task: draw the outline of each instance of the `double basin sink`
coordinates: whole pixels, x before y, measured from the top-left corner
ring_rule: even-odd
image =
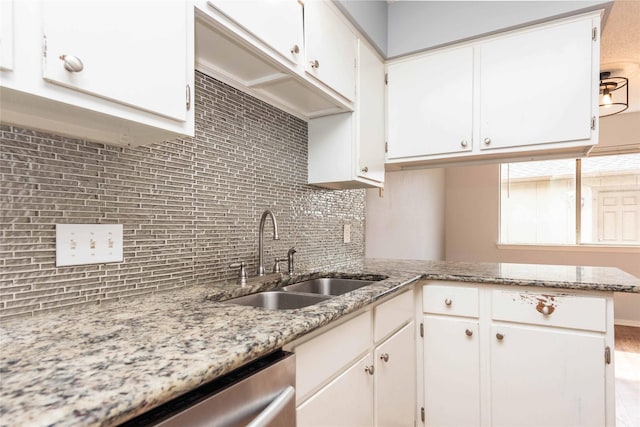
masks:
[[[295,309],[305,307],[357,289],[373,283],[373,280],[346,279],[338,278],[318,278],[297,283],[283,287],[278,290],[258,293],[232,299],[225,301],[229,303],[268,309]]]

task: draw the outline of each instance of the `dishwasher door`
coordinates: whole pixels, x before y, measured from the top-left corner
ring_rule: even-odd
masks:
[[[279,351],[249,364],[223,377],[184,395],[131,421],[124,425],[171,427],[296,427],[295,392],[295,354]]]

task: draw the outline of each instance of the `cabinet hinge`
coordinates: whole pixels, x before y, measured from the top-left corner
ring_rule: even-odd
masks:
[[[597,41],[598,33],[597,27],[593,27],[592,32],[592,39],[593,41]]]
[[[606,347],[605,348],[605,363],[607,364],[611,364],[611,350],[609,346],[608,346]]]
[[[424,337],[424,324],[422,323],[420,323],[420,337]]]
[[[421,407],[420,414],[421,412],[421,420],[423,424],[425,421],[425,411],[424,407]]]
[[[594,116],[592,116],[591,121],[591,129],[594,130],[596,129],[596,117]]]
[[[388,85],[388,81],[389,81],[388,77],[388,73],[385,73],[385,76],[384,81],[386,85]]]
[[[47,55],[47,42],[46,35],[43,36],[42,50],[42,54],[45,59]]]
[[[190,110],[191,102],[191,92],[190,87],[187,83],[186,88],[186,110],[188,111]]]
[[[388,142],[385,142],[385,153],[388,153]]]

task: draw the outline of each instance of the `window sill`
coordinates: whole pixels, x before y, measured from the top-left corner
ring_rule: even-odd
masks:
[[[523,250],[538,251],[587,252],[626,253],[640,253],[640,246],[624,245],[619,245],[615,246],[609,245],[553,245],[531,244],[510,244],[496,243],[496,247],[500,250]]]

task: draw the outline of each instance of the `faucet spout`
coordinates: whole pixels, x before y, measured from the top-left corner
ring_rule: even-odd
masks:
[[[264,275],[265,273],[263,258],[263,246],[264,230],[266,219],[269,215],[271,217],[273,225],[273,240],[279,240],[277,222],[275,216],[271,210],[267,209],[262,213],[259,228],[259,264],[257,270],[257,274],[260,276]]]

